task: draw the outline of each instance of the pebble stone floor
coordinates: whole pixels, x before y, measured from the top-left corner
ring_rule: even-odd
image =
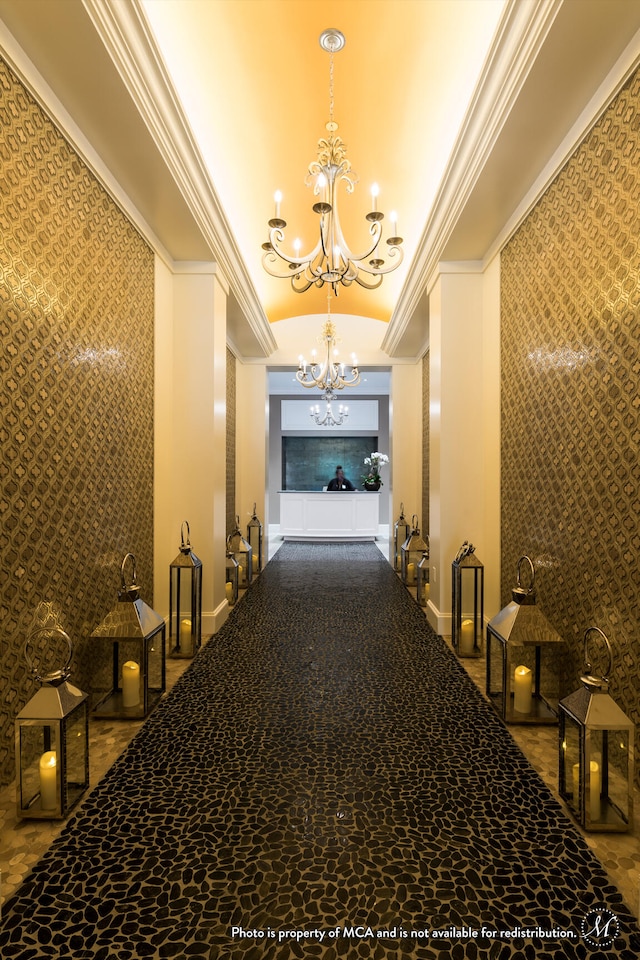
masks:
[[[1,958],[215,958],[281,960],[292,958],[476,958],[639,957],[640,931],[619,890],[445,642],[431,631],[422,612],[375,546],[367,544],[285,544],[232,612],[226,624],[202,650],[5,903],[0,928]],[[614,917],[604,931],[592,923]]]

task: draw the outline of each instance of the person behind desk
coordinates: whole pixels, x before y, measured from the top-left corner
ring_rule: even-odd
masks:
[[[352,491],[356,489],[349,479],[344,476],[343,467],[339,464],[336,468],[336,476],[330,480],[327,487],[327,491],[337,491],[339,490]]]

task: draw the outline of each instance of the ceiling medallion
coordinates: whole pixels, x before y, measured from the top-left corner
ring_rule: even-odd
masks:
[[[319,217],[319,238],[312,250],[304,254],[300,253],[301,241],[295,240],[293,256],[283,250],[287,223],[280,215],[282,196],[280,190],[275,193],[275,216],[268,221],[268,241],[263,244],[262,262],[266,271],[273,277],[290,279],[293,290],[301,294],[314,285],[318,287],[329,284],[337,297],[340,285],[347,287],[354,282],[368,289],[375,289],[382,283],[383,275],[396,269],[403,260],[402,238],[397,235],[397,215],[390,213],[391,235],[386,239],[388,262],[383,257],[384,250],[379,250],[384,214],[377,209],[378,185],[371,187],[372,209],[366,216],[372,241],[367,249],[359,254],[352,253],[344,237],[338,214],[338,183],[343,182],[347,192],[352,193],[358,180],[346,155],[346,146],[337,134],[338,126],[333,115],[333,56],[345,45],[345,37],[339,30],[327,29],[320,35],[320,46],[330,54],[329,84],[329,120],[326,125],[327,134],[318,141],[317,159],[311,162],[305,182],[318,198],[312,209]]]

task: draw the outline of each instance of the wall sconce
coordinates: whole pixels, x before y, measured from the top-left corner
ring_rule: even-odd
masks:
[[[262,524],[256,514],[256,505],[254,502],[253,509],[253,513],[247,525],[247,538],[252,550],[252,572],[254,575],[261,572],[263,563],[262,558],[263,529]]]
[[[491,620],[487,627],[486,668],[486,692],[490,701],[505,722],[518,723],[552,724],[557,722],[557,713],[561,692],[565,653],[565,647],[561,637],[553,628],[536,604],[534,564],[527,555],[517,561],[517,585],[512,591],[512,601]],[[522,585],[521,570],[525,561],[530,567],[530,583],[526,587]]]
[[[475,546],[464,540],[452,564],[452,645],[458,657],[480,657],[482,653],[484,606],[484,567],[475,554]]]
[[[402,546],[410,535],[411,529],[410,525],[404,515],[404,506],[401,502],[400,509],[400,515],[396,521],[394,527],[394,569],[397,570],[401,567],[401,550]]]
[[[190,531],[188,521],[183,521],[181,528],[181,542],[179,554],[170,565],[169,622],[169,644],[172,658],[192,658],[200,647],[202,640],[202,564],[198,557],[192,552],[190,542]],[[173,649],[171,641],[175,638]]]
[[[589,627],[584,634],[584,656],[586,671],[581,677],[582,687],[562,700],[559,705],[559,793],[578,823],[588,831],[609,832],[624,832],[630,830],[633,824],[634,725],[610,696],[608,690],[613,658],[610,641],[598,627]],[[592,676],[588,645],[591,634],[597,634],[605,643],[608,655],[608,666],[603,677]]]
[[[24,656],[31,673],[42,686],[16,717],[15,727],[17,785],[17,813],[20,818],[61,819],[73,808],[89,785],[88,695],[68,682],[70,664],[72,657],[72,643],[67,634],[59,628],[41,628],[30,635],[25,644]],[[34,667],[29,654],[30,645],[35,646],[38,639],[55,635],[66,642],[68,650],[67,658],[61,669],[48,673],[42,673]]]
[[[416,585],[417,567],[425,552],[428,554],[429,550],[429,545],[421,536],[418,524],[418,516],[413,514],[411,524],[411,531],[401,548],[401,578],[404,585],[408,587]]]
[[[164,620],[140,598],[140,589],[136,584],[135,557],[130,553],[123,558],[121,570],[121,585],[116,606],[94,630],[90,637],[99,642],[93,660],[96,665],[93,682],[94,693],[100,698],[92,710],[92,715],[99,718],[138,719],[146,717],[161,698],[166,686],[166,632]],[[131,580],[127,582],[125,573],[128,560],[132,568]]]

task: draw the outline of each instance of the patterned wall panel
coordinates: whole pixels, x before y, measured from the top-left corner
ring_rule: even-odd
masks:
[[[640,727],[640,356],[640,73],[636,73],[620,92],[502,253],[502,602],[509,601],[518,556],[528,552],[536,562],[539,603],[570,647],[574,679],[582,666],[582,636],[589,625],[599,626],[609,636],[615,652],[611,694]]]
[[[420,520],[420,527],[423,537],[429,534],[429,406],[430,387],[429,370],[430,354],[428,350],[422,358],[422,514]]]
[[[227,409],[226,430],[226,532],[228,536],[235,528],[236,516],[240,516],[243,535],[245,534],[243,517],[241,512],[240,505],[236,505],[235,499],[236,475],[236,358],[231,350],[227,347],[226,382],[226,405]]]
[[[22,656],[23,643],[34,619],[57,618],[75,643],[72,679],[87,691],[91,688],[87,637],[116,601],[122,560],[127,550],[135,553],[143,597],[152,604],[153,509],[153,253],[7,66],[0,60],[0,335],[3,347],[0,359],[0,572],[2,587],[0,610],[0,676],[3,694],[0,700],[0,767],[2,784],[13,778],[14,717],[35,690]]]

